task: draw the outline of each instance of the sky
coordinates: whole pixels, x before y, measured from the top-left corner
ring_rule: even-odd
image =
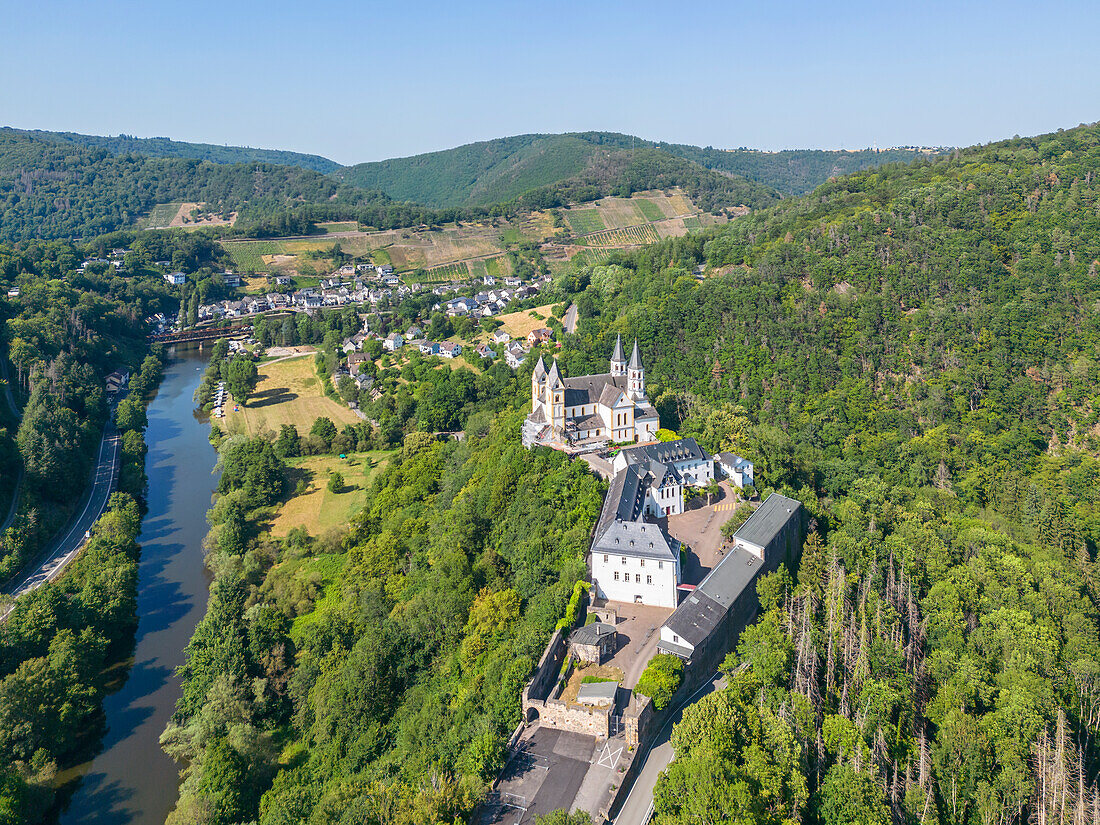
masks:
[[[414,154],[517,133],[612,130],[651,139],[724,148],[856,148],[901,145],[966,145],[1100,121],[1100,69],[1091,35],[1100,19],[1096,2],[962,2],[797,3],[774,0],[710,2],[519,2],[515,0],[385,3],[343,0],[76,2],[0,0],[5,42],[0,50],[0,125],[95,134],[120,134],[317,153],[346,164]]]

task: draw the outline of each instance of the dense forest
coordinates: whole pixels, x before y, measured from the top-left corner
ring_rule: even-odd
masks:
[[[1032,139],[1015,139],[912,165],[850,175],[711,233],[672,241],[561,279],[583,316],[564,358],[572,372],[603,362],[615,332],[640,337],[650,390],[665,423],[715,449],[733,449],[757,461],[758,477],[809,502],[816,523],[797,576],[770,582],[761,590],[766,611],[728,663],[731,687],[692,708],[674,737],[678,758],[657,788],[658,822],[1016,822],[1094,817],[1100,626],[1094,564],[1100,539],[1100,440],[1098,422],[1100,128],[1085,127]],[[699,281],[689,274],[700,263],[719,274]]]
[[[15,130],[5,127],[2,131],[10,131],[48,140],[71,143],[87,148],[103,148],[116,155],[138,154],[150,157],[173,158],[188,158],[222,164],[262,163],[272,165],[294,166],[324,174],[340,169],[341,165],[321,156],[290,151],[186,142],[163,137],[143,138],[122,134],[115,136],[98,136],[67,132],[51,132],[39,130]]]
[[[706,147],[658,142],[656,147],[668,153],[691,161],[707,169],[738,175],[775,189],[785,195],[800,195],[808,193],[831,178],[889,164],[906,163],[929,156],[919,150],[898,148],[881,150],[875,149],[841,150],[791,149],[771,152],[751,149],[722,150]]]
[[[178,202],[205,203],[209,212],[225,215],[238,212],[239,230],[250,231],[254,226],[277,220],[304,203],[314,203],[351,208],[389,202],[383,194],[349,187],[319,173],[294,166],[279,166],[263,163],[219,164],[188,158],[157,158],[136,154],[116,155],[105,148],[86,148],[3,129],[0,133],[0,240],[15,241],[37,238],[89,237],[128,227],[158,204]]]

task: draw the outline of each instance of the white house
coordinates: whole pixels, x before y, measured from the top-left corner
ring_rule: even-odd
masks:
[[[186,281],[186,275],[182,272],[176,271],[178,272],[166,273],[164,277],[167,282],[173,285],[183,285]]]
[[[517,342],[514,342],[505,349],[505,360],[509,367],[516,369],[523,363],[529,351]]]
[[[404,337],[397,333],[393,333],[384,339],[383,346],[386,351],[393,352],[395,351],[404,345]]]
[[[677,586],[680,580],[679,542],[666,536],[658,525],[637,521],[615,520],[608,525],[591,546],[591,576],[598,597],[609,600],[670,608],[675,608],[677,601]]]
[[[653,490],[660,490],[661,494],[651,493],[647,501],[652,507],[653,514],[660,516],[675,515],[683,512],[683,490],[685,486],[705,487],[714,481],[714,460],[697,443],[692,437],[668,442],[660,442],[624,449],[614,458],[613,468],[617,474],[633,466],[655,478]]]
[[[730,480],[733,485],[739,488],[754,485],[754,467],[753,463],[737,455],[728,452],[718,453],[715,459],[721,472]]]
[[[491,336],[493,341],[497,343],[508,343],[511,339],[511,335],[502,327],[494,331]]]

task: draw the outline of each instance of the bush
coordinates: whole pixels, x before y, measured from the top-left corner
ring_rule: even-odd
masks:
[[[328,482],[328,491],[335,493],[340,493],[344,486],[344,480],[342,474],[334,471],[330,474]]]
[[[683,675],[683,661],[673,654],[658,654],[650,661],[634,689],[636,693],[647,696],[652,699],[655,710],[661,710],[666,707],[680,686]]]
[[[580,580],[575,583],[571,596],[567,605],[564,617],[557,622],[556,629],[568,630],[576,625],[578,620],[581,602],[591,585],[591,584],[582,580]]]

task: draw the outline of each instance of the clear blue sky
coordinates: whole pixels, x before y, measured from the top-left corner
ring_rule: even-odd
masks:
[[[0,125],[101,134],[128,134],[299,150],[350,163],[418,153],[504,135],[598,129],[715,147],[824,148],[914,144],[961,145],[1047,131],[1100,119],[1100,66],[1093,37],[1100,15],[1096,2],[808,3],[772,2],[513,2],[235,2],[0,0],[5,35],[0,54]]]

